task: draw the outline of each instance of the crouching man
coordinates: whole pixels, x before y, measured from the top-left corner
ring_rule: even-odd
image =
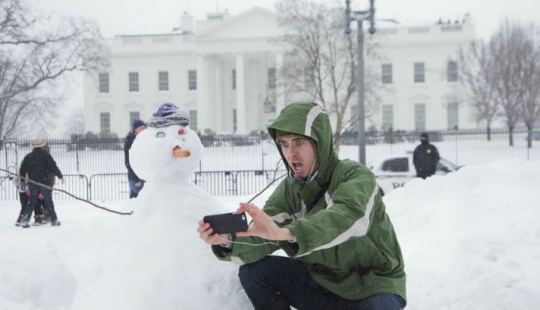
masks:
[[[245,212],[251,216],[252,220],[249,230],[235,234],[211,234],[213,230],[210,224],[200,221],[197,230],[204,242],[211,245],[217,259],[242,263],[239,272],[240,281],[255,309],[290,309],[291,306],[299,310],[328,309],[398,310],[404,308],[406,301],[406,278],[401,250],[392,224],[387,214],[373,174],[369,169],[355,161],[339,159],[333,148],[333,135],[328,115],[317,103],[295,103],[286,107],[268,130],[274,140],[283,160],[287,163],[288,177],[284,179],[267,200],[263,210],[252,204],[240,203],[237,213]],[[284,250],[289,257],[269,255],[279,249]]]

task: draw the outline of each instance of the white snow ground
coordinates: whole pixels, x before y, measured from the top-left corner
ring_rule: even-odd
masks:
[[[18,201],[0,202],[0,309],[232,309],[239,304],[251,308],[242,297],[235,274],[237,266],[215,260],[208,246],[202,243],[196,232],[197,220],[206,212],[236,210],[238,202],[250,200],[249,196],[211,197],[202,192],[189,190],[164,194],[177,188],[171,187],[160,194],[151,192],[151,187],[145,188],[136,200],[95,202],[103,206],[120,211],[134,210],[134,215],[124,216],[106,212],[79,201],[56,201],[56,207],[62,227],[43,226],[24,229],[13,226],[20,208]],[[500,160],[491,163],[468,166],[453,174],[412,181],[384,197],[388,211],[396,229],[406,264],[408,299],[407,309],[453,309],[540,309],[540,161]],[[254,201],[260,207],[273,189],[269,190]],[[223,300],[234,295],[229,304]],[[201,201],[209,204],[201,209]],[[178,197],[171,203],[169,196]]]

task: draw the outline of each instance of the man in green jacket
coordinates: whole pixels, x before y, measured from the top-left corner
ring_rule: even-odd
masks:
[[[340,309],[387,310],[402,309],[406,304],[405,275],[403,257],[393,226],[387,214],[373,174],[369,169],[355,161],[339,159],[333,148],[333,136],[328,114],[316,103],[295,103],[286,107],[267,131],[275,141],[282,158],[287,163],[288,177],[282,181],[269,198],[262,210],[251,204],[240,203],[237,213],[246,212],[252,217],[252,223],[248,231],[235,234],[214,234],[210,224],[200,221],[198,231],[205,242],[212,245],[213,252],[219,259],[241,263],[239,274],[240,280],[255,309],[321,309]],[[269,255],[279,249],[283,249],[289,257]]]

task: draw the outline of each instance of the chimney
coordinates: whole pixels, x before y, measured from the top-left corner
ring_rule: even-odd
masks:
[[[185,11],[181,17],[181,21],[180,26],[181,26],[182,34],[193,34],[193,23],[194,19],[192,15],[191,15],[186,12]]]

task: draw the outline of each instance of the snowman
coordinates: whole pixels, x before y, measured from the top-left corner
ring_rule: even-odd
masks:
[[[131,225],[137,225],[137,230],[126,229],[136,235],[125,236],[131,241],[129,257],[124,266],[117,267],[133,271],[124,275],[123,280],[126,286],[126,298],[136,299],[127,304],[130,308],[149,309],[211,309],[219,305],[219,309],[248,309],[252,307],[240,284],[238,277],[238,265],[220,261],[213,255],[209,247],[199,240],[199,236],[196,231],[197,224],[205,215],[228,212],[219,202],[203,190],[189,181],[199,164],[204,148],[197,134],[189,126],[190,119],[188,114],[178,109],[174,104],[167,103],[162,105],[147,123],[147,129],[138,134],[130,150],[130,161],[138,176],[146,181],[145,186],[137,198],[129,201],[134,213],[129,221]],[[170,272],[177,269],[180,264],[182,272]]]

